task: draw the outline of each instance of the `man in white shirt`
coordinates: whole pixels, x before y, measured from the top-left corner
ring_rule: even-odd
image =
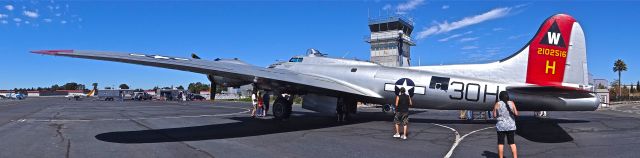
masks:
[[[256,91],[255,91],[253,92],[252,93],[251,97],[252,101],[251,116],[251,117],[255,117],[256,115],[256,111],[258,102],[257,97]]]

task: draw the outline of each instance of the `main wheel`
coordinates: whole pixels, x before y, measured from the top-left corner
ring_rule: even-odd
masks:
[[[279,97],[274,101],[273,108],[273,114],[276,119],[285,119],[289,118],[292,110],[292,103],[285,99],[286,98]]]

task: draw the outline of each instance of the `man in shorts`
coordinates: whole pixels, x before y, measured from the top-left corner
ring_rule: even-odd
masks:
[[[402,87],[399,94],[396,98],[396,112],[394,118],[395,128],[396,132],[394,136],[392,137],[396,138],[407,139],[408,121],[409,121],[408,117],[409,107],[412,106],[412,101],[410,96],[406,93],[406,88]],[[401,137],[400,132],[400,125],[403,125],[403,134]]]

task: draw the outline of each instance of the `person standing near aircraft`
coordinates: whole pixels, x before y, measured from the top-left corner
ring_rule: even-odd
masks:
[[[502,158],[504,155],[504,137],[506,136],[512,152],[513,158],[517,158],[517,150],[516,145],[514,141],[514,136],[516,129],[515,117],[519,115],[514,102],[510,101],[508,94],[505,90],[499,93],[499,99],[501,100],[494,105],[493,114],[497,121],[496,126],[498,137],[498,149],[499,157]]]
[[[266,116],[268,112],[269,108],[270,96],[268,92],[264,92],[263,97],[263,105],[264,103],[263,108],[264,108],[263,111],[263,116]]]
[[[344,102],[342,98],[339,98],[337,101],[336,112],[337,116],[337,120],[338,122],[342,122],[345,121],[345,114],[346,112],[343,104]]]
[[[263,93],[258,93],[257,96],[258,103],[257,108],[257,116],[260,117],[264,117],[264,104],[263,99],[261,94]]]
[[[252,104],[251,111],[251,117],[255,117],[256,115],[256,111],[258,102],[257,97],[257,91],[253,91],[251,95]]]
[[[402,87],[398,96],[396,96],[396,112],[394,118],[395,128],[396,132],[394,136],[392,137],[396,138],[407,139],[408,121],[408,117],[409,107],[412,106],[412,100],[410,96],[406,93],[406,88]],[[404,135],[400,136],[400,127],[401,123],[403,126],[403,134]]]

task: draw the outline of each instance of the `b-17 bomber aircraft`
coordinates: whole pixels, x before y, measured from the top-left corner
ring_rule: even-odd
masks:
[[[413,99],[413,108],[453,110],[491,110],[498,99],[498,94],[502,91],[508,92],[520,111],[594,111],[600,103],[599,99],[591,90],[588,79],[585,38],[581,25],[571,16],[564,14],[557,14],[545,20],[533,38],[521,50],[506,58],[492,63],[434,66],[388,67],[370,62],[328,57],[312,49],[304,56],[295,56],[287,62],[278,62],[266,68],[251,65],[235,59],[209,60],[186,58],[138,53],[121,53],[98,51],[60,50],[48,50],[32,51],[33,53],[129,63],[187,71],[208,75],[215,84],[237,87],[242,85],[253,84],[255,88],[273,92],[277,97],[273,106],[273,113],[276,118],[286,118],[290,117],[292,102],[278,94],[302,95],[304,100],[302,107],[313,111],[330,113],[335,111],[337,106],[347,106],[351,113],[355,112],[357,102],[380,104],[393,104],[400,88],[404,87]]]

